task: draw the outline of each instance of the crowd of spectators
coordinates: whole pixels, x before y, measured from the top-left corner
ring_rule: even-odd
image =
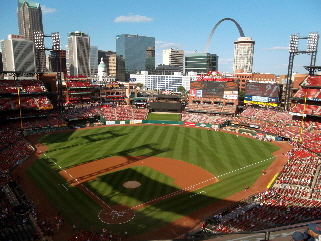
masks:
[[[99,111],[98,113],[99,107],[95,106],[80,106],[73,108],[69,108],[65,110],[61,113],[62,117],[67,120],[71,119],[86,118],[90,118],[99,115]]]
[[[31,202],[20,187],[15,179],[10,176],[10,171],[22,162],[35,151],[34,147],[24,139],[20,131],[10,124],[1,126],[0,131],[0,207],[1,211],[0,222],[0,231],[1,235],[0,240],[36,240],[40,237],[30,217],[31,210],[34,208]]]
[[[148,109],[135,108],[134,106],[127,105],[119,105],[121,106],[111,107],[110,106],[100,107],[98,110],[99,115],[101,115],[104,119],[109,121],[118,120],[145,120],[147,117],[148,113]]]
[[[10,125],[6,125],[1,127],[0,132],[0,170],[5,171],[3,172],[8,172],[16,166],[20,164],[23,160],[31,154],[34,150],[33,146],[26,141],[21,134],[17,129]]]
[[[236,110],[236,106],[229,105],[223,106],[225,105],[213,104],[206,104],[190,103],[185,107],[185,111],[188,112],[208,113],[210,113],[235,114]]]
[[[228,120],[228,118],[224,116],[216,115],[212,115],[197,113],[182,113],[181,116],[181,120],[185,122],[202,123],[219,125],[222,124]]]
[[[17,94],[20,89],[21,94],[29,94],[42,93],[47,92],[47,90],[44,86],[42,81],[33,79],[29,80],[1,80],[0,87],[0,93],[5,94],[10,94],[8,93]]]

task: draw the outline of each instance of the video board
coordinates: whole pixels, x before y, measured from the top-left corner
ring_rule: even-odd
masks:
[[[245,89],[245,95],[255,96],[268,97],[278,97],[279,95],[279,90],[280,88],[278,84],[260,83],[247,82]]]
[[[192,81],[190,85],[190,96],[198,97],[211,98],[218,98],[233,99],[237,99],[238,97],[238,84],[234,82],[228,82],[208,81]]]
[[[258,83],[248,82],[245,88],[244,103],[248,103],[255,104],[264,105],[277,106],[277,105],[279,101],[279,95],[280,87],[278,84],[262,83]]]

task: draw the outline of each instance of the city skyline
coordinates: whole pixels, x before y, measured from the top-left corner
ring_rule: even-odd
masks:
[[[182,1],[148,1],[144,0],[130,1],[115,1],[109,2],[98,0],[90,4],[82,2],[42,0],[36,2],[40,3],[43,13],[43,23],[44,33],[59,32],[61,37],[61,48],[65,49],[67,42],[67,36],[69,32],[80,31],[87,33],[90,38],[91,46],[96,46],[101,50],[109,50],[116,51],[116,35],[123,34],[136,34],[149,37],[155,37],[156,43],[156,66],[162,63],[162,50],[170,48],[184,50],[185,55],[197,52],[203,52],[207,40],[212,29],[217,22],[224,18],[231,18],[238,22],[243,29],[245,37],[251,37],[255,43],[253,72],[280,74],[287,74],[289,54],[288,49],[291,34],[299,33],[302,37],[307,36],[311,32],[321,32],[321,17],[318,12],[321,7],[321,0],[267,1],[258,1],[254,0],[240,1],[233,0],[219,1],[201,0],[196,3],[190,0]],[[234,43],[240,36],[236,27],[231,21],[225,21],[216,29],[209,47],[209,53],[219,55],[218,71],[223,72],[233,72],[233,57]],[[16,11],[18,6],[18,1],[9,1],[4,4],[0,20],[3,24],[0,29],[0,39],[7,39],[8,34],[18,34],[18,23]],[[305,66],[310,64],[310,55],[300,55],[295,57],[293,72],[306,73]],[[306,41],[302,39],[299,43],[299,50],[306,50]],[[321,66],[320,56],[317,55],[316,65]],[[46,39],[46,47],[50,47],[50,41]],[[320,54],[320,42],[318,49]]]

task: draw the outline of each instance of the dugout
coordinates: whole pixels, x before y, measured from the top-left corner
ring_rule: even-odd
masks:
[[[181,113],[183,107],[180,96],[170,95],[157,95],[156,97],[155,95],[155,100],[149,103],[149,111],[152,112],[168,112]]]

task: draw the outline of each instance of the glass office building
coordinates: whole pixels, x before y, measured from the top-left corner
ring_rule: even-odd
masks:
[[[187,55],[185,58],[185,73],[192,72],[197,72],[197,74],[205,74],[209,72],[207,71],[217,71],[218,69],[218,57],[216,54],[204,53],[195,53],[193,54]]]
[[[24,0],[18,0],[18,12],[17,10],[18,19],[19,35],[25,36],[25,40],[29,40],[34,42],[35,46],[36,64],[36,72],[46,72],[46,56],[45,52],[43,27],[42,16],[42,10],[40,4],[36,2]]]
[[[125,63],[125,67],[126,81],[129,77],[129,74],[137,73],[141,71],[147,71],[152,74],[155,70],[155,37],[150,37],[135,35],[124,34],[116,36],[116,54],[120,56],[124,59]]]

